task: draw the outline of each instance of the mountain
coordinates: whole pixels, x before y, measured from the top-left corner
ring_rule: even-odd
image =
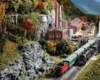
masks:
[[[100,7],[100,0],[71,0],[74,5],[78,8],[84,13],[86,14],[90,14],[99,15],[100,17],[100,9],[99,11]]]

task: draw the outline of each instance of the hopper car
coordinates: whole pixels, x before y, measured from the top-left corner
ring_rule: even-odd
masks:
[[[92,40],[87,43],[73,53],[65,59],[64,58],[63,62],[59,63],[55,69],[55,73],[60,74],[64,73],[66,71],[70,68],[72,68],[70,67],[74,65],[74,62],[75,64],[78,60],[78,63],[83,63],[82,62],[82,60],[85,64],[86,62],[93,54],[96,50],[97,46],[96,47],[97,43],[96,45],[97,41],[98,40],[93,39],[95,40]],[[80,61],[81,62],[79,62],[79,61]]]

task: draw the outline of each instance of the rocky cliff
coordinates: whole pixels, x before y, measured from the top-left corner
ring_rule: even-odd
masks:
[[[9,63],[8,68],[7,68],[4,70],[0,72],[0,79],[3,80],[34,80],[34,78],[37,78],[42,75],[46,74],[47,71],[55,65],[55,61],[53,59],[49,58],[46,52],[44,51],[43,50],[41,46],[38,42],[33,43],[35,44],[31,44],[23,46],[23,49],[21,51],[23,54],[22,58],[19,60],[15,60],[15,63],[11,64],[13,63]]]

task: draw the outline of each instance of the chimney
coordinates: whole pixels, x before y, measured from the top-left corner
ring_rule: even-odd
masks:
[[[61,10],[61,6],[59,6],[59,27],[62,28],[62,19]]]
[[[56,3],[56,9],[55,20],[55,27],[58,28],[58,3]]]

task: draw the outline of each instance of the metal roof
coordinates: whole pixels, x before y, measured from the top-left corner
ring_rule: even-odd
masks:
[[[72,23],[78,20],[80,18],[76,18],[70,21],[68,22]]]
[[[72,24],[72,25],[76,27],[81,23],[83,22],[81,21],[76,22],[78,23]]]
[[[77,56],[77,54],[73,54],[69,56],[63,61],[70,61]]]

